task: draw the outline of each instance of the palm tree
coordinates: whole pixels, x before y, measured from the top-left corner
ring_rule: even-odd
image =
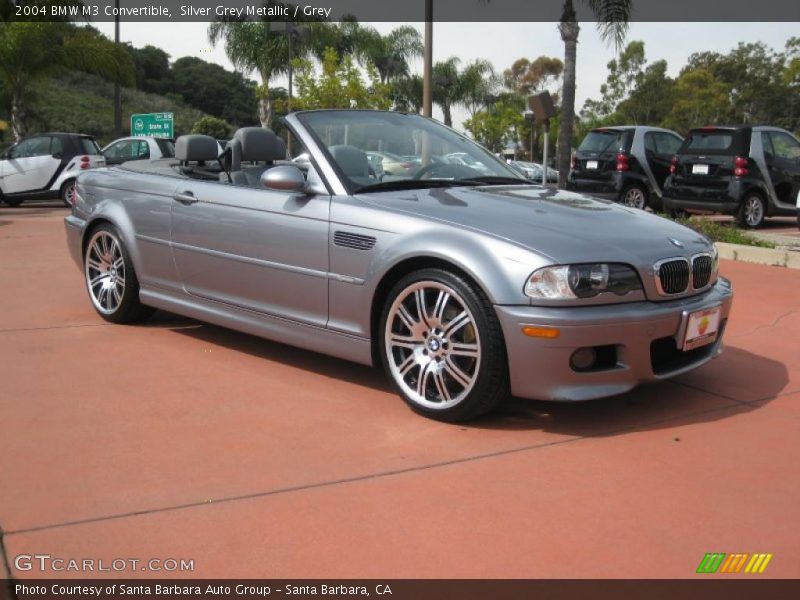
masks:
[[[459,103],[465,107],[471,117],[487,106],[487,101],[496,91],[500,84],[500,78],[495,71],[491,62],[484,59],[477,59],[466,66],[459,76]]]
[[[31,83],[48,75],[61,68],[70,68],[100,75],[124,85],[133,85],[135,78],[133,62],[129,53],[91,27],[78,27],[62,22],[34,22],[0,21],[0,81],[9,91],[11,98],[11,129],[16,140],[27,133],[30,88]]]
[[[460,61],[457,57],[450,57],[446,61],[434,63],[432,71],[432,89],[433,103],[439,105],[442,110],[445,125],[452,127],[452,106],[461,102],[463,96],[458,65]]]
[[[422,76],[416,75],[409,75],[411,76],[394,79],[390,85],[390,92],[394,106],[394,110],[419,114],[422,108],[423,84]]]
[[[559,171],[559,187],[564,187],[569,168],[575,115],[576,63],[577,45],[580,28],[576,19],[573,0],[564,0],[562,15],[558,28],[565,47],[564,74],[562,97],[561,130],[558,138],[557,159],[557,167]],[[597,20],[597,28],[604,43],[613,42],[617,49],[621,48],[627,33],[629,19],[631,14],[632,0],[582,0],[591,10]]]
[[[284,31],[278,31],[274,23],[267,21],[216,21],[209,24],[208,35],[211,45],[216,45],[219,41],[224,40],[226,55],[236,69],[245,72],[257,71],[262,82],[257,91],[259,119],[263,127],[271,127],[273,115],[272,102],[270,96],[270,82],[273,77],[287,72],[290,59],[288,37]]]
[[[359,38],[360,50],[356,53],[362,61],[370,63],[375,67],[383,84],[389,83],[394,79],[409,75],[409,59],[422,55],[422,45],[420,33],[413,26],[402,26],[392,30],[389,34],[383,35],[373,28],[363,28]]]

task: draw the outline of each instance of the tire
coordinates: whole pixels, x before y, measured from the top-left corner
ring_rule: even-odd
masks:
[[[394,388],[414,411],[436,420],[455,422],[471,419],[491,411],[509,396],[509,382],[505,343],[499,322],[489,301],[480,289],[460,276],[442,269],[430,268],[414,272],[402,278],[390,291],[382,310],[378,342],[383,367]]]
[[[74,178],[63,183],[60,189],[59,196],[62,201],[67,208],[72,208],[74,204],[75,192],[76,181]]]
[[[22,204],[23,199],[19,198],[10,198],[4,195],[0,191],[0,202],[4,203],[10,207],[16,207]]]
[[[87,289],[93,306],[99,315],[107,321],[120,324],[140,321],[148,317],[154,312],[153,308],[142,305],[139,300],[139,283],[129,254],[116,227],[109,224],[102,224],[92,231],[84,253],[84,272]]]
[[[665,211],[668,217],[672,219],[685,219],[689,217],[689,215],[687,211],[683,209],[674,208],[670,207],[665,207]]]
[[[647,191],[643,186],[636,184],[629,184],[624,190],[620,197],[620,202],[628,207],[635,208],[642,210],[646,209],[649,203],[649,195]]]
[[[755,229],[763,225],[766,216],[767,208],[764,199],[760,194],[753,192],[749,192],[743,200],[736,216],[737,225],[742,228]]]

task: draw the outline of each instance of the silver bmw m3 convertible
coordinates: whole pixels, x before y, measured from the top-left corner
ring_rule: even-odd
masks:
[[[652,214],[577,194],[534,186],[490,153],[453,130],[416,115],[380,111],[328,110],[293,113],[286,118],[290,146],[267,128],[245,128],[237,131],[220,157],[216,140],[196,134],[177,139],[175,158],[133,162],[87,172],[79,177],[75,204],[65,223],[70,251],[83,272],[90,301],[102,318],[115,323],[134,322],[160,309],[368,365],[381,365],[398,393],[416,412],[447,421],[468,419],[489,411],[510,394],[525,398],[565,401],[587,400],[622,393],[643,382],[664,379],[702,365],[718,354],[733,298],[730,282],[718,276],[717,251],[705,236]],[[376,162],[381,155],[400,155],[410,166],[401,174],[391,175]]]

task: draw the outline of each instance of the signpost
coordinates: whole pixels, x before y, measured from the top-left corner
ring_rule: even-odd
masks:
[[[135,114],[131,115],[131,136],[136,137],[150,136],[164,138],[174,138],[174,126],[173,113],[167,112],[165,113]]]

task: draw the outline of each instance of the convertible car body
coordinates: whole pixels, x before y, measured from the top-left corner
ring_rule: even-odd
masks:
[[[717,254],[711,241],[694,231],[645,212],[575,194],[535,186],[469,139],[431,120],[395,112],[342,110],[293,113],[285,120],[293,138],[290,157],[282,140],[266,128],[239,129],[218,162],[216,142],[203,136],[184,136],[176,141],[176,158],[134,162],[88,172],[79,177],[76,204],[65,222],[70,251],[83,272],[90,299],[98,313],[110,322],[133,322],[157,308],[365,364],[382,365],[399,394],[419,413],[445,420],[463,420],[484,413],[508,396],[563,401],[586,400],[622,393],[643,382],[666,378],[700,366],[719,353],[732,299],[731,283],[717,275]],[[416,173],[396,176],[374,168],[366,153],[372,151],[419,157]],[[451,153],[466,153],[481,169],[440,160]]]

